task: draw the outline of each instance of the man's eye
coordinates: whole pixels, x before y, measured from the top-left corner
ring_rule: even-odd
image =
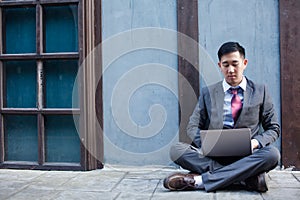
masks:
[[[233,64],[232,62],[232,66],[236,67],[237,66],[240,64],[238,62],[234,62]]]

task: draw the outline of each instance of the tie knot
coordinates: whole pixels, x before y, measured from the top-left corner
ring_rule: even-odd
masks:
[[[240,88],[230,88],[230,93],[234,95],[238,94],[238,89]]]

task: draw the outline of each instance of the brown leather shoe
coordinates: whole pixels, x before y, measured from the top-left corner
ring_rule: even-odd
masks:
[[[246,185],[247,189],[259,192],[264,192],[268,191],[267,183],[266,182],[265,177],[266,173],[262,173],[256,176],[251,177],[245,180]]]
[[[175,173],[166,178],[165,178],[163,183],[164,187],[170,190],[196,190],[197,188],[195,185],[194,175],[195,176],[198,174],[191,174]]]

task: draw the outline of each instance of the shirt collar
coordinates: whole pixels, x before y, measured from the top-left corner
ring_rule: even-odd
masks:
[[[246,91],[247,81],[247,79],[243,76],[242,82],[237,86],[233,88],[241,87],[243,90],[244,91]],[[231,86],[227,83],[225,79],[223,81],[223,88],[224,92],[225,92],[232,87],[233,86]]]

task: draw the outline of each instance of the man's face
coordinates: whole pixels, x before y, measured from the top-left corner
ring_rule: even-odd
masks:
[[[222,56],[221,59],[218,64],[222,72],[227,83],[232,86],[236,86],[239,85],[242,80],[243,76],[243,73],[247,65],[248,60],[242,57],[238,51],[230,53],[229,53]]]

